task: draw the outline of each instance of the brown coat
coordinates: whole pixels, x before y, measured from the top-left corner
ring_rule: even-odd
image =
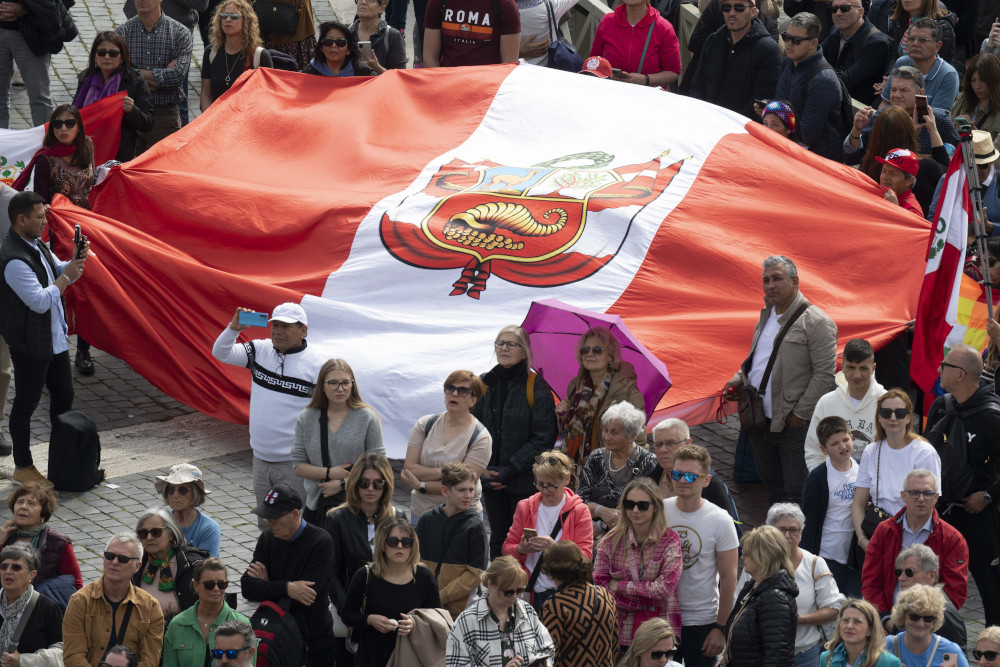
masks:
[[[444,609],[415,609],[410,613],[414,623],[412,631],[406,636],[397,635],[395,650],[385,667],[444,667],[447,641],[453,624],[450,614]]]
[[[111,606],[104,598],[103,574],[98,580],[85,586],[71,596],[63,619],[63,659],[66,667],[89,667],[98,664],[106,650],[111,630]],[[164,629],[164,618],[160,604],[153,596],[132,585],[129,592],[117,610],[115,627],[119,633],[129,601],[134,605],[123,643],[139,655],[139,667],[158,667],[160,659]]]
[[[277,2],[294,5],[299,8],[299,19],[296,31],[293,35],[274,33],[269,34],[272,45],[277,46],[304,40],[311,36],[315,36],[316,32],[314,21],[313,12],[310,0],[274,0]]]
[[[469,596],[480,585],[483,571],[470,565],[455,563],[444,563],[437,578],[441,603],[451,614],[456,620],[458,616],[465,609]],[[423,565],[433,572],[437,570],[437,562],[422,559]]]
[[[589,451],[584,452],[584,457],[591,451],[603,446],[601,434],[602,429],[601,418],[605,411],[612,405],[623,400],[628,402],[641,411],[645,411],[644,397],[637,387],[637,375],[633,367],[630,363],[622,361],[619,368],[614,374],[607,392],[598,407],[592,426]],[[569,383],[566,396],[571,400],[584,377],[589,371],[581,368],[577,376]],[[638,445],[645,446],[647,441],[644,430],[637,437],[635,441]]]

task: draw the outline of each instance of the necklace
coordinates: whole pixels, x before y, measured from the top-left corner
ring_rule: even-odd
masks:
[[[616,468],[614,466],[614,452],[609,452],[609,464],[610,472],[615,473],[620,472],[628,463],[631,457],[631,450],[626,456],[624,461],[620,467]]]
[[[229,66],[228,61],[228,53],[223,49],[225,60],[225,65],[228,71],[224,79],[225,85],[228,87],[231,81],[231,75],[236,66],[240,61],[241,52],[235,55],[237,56],[232,66]]]

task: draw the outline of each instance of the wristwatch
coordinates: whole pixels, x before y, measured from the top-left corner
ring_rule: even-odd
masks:
[[[714,623],[713,626],[714,629],[717,629],[724,634],[725,634],[725,625],[718,623]]]
[[[983,491],[983,496],[985,501],[987,505],[991,504],[993,501],[992,497],[988,491]]]
[[[420,494],[426,494],[428,493],[426,489],[426,482],[422,481],[418,490]]]

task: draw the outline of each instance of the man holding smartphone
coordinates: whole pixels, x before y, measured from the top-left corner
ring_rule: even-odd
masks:
[[[250,403],[250,442],[253,453],[253,483],[256,500],[259,505],[273,485],[280,483],[288,484],[302,497],[306,496],[302,479],[294,474],[291,454],[297,416],[310,402],[319,371],[325,360],[322,354],[307,345],[307,314],[298,303],[283,303],[276,307],[270,319],[271,338],[237,342],[240,333],[252,325],[240,322],[241,313],[254,313],[251,309],[237,308],[232,320],[216,340],[212,350],[213,356],[222,362],[250,369],[252,381]],[[258,518],[258,527],[263,530],[265,520]]]

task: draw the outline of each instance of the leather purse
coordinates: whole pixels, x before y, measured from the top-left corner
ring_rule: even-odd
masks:
[[[559,30],[552,6],[551,0],[544,0],[548,15],[548,22],[551,38],[551,43],[548,53],[547,67],[564,71],[578,73],[581,69],[584,62],[570,41],[565,38]]]

